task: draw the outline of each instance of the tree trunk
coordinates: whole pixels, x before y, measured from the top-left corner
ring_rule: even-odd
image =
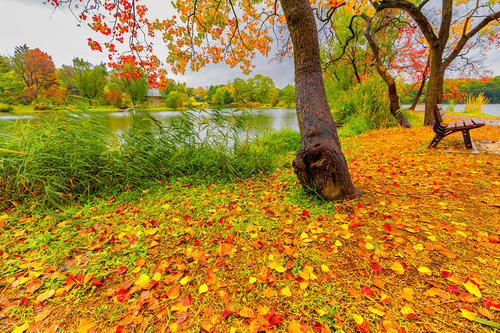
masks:
[[[390,111],[393,116],[397,119],[400,125],[406,128],[410,128],[410,124],[406,116],[402,113],[400,109],[399,98],[395,81],[385,65],[383,63],[380,57],[380,51],[378,46],[375,41],[371,32],[371,19],[366,15],[360,15],[365,20],[367,24],[365,30],[364,35],[368,42],[374,58],[375,62],[375,66],[378,73],[386,83],[388,87],[388,92],[390,103]]]
[[[425,83],[427,80],[427,78],[425,74],[424,74],[418,91],[411,106],[410,105],[409,110],[415,110],[415,108],[419,101],[423,92],[424,86],[425,88]]]
[[[431,46],[429,58],[430,58],[429,65],[429,78],[427,92],[426,97],[425,110],[424,125],[431,126],[435,123],[434,115],[434,109],[436,105],[441,103],[442,95],[443,79],[442,62],[441,64],[442,54],[442,50],[439,46],[435,47]]]
[[[308,0],[280,0],[283,8],[294,49],[296,100],[297,115],[301,137],[301,146],[293,163],[294,170],[301,184],[307,192],[314,193],[327,200],[338,200],[349,199],[359,196],[360,192],[353,185],[344,156],[341,149],[335,126],[326,97],[321,66],[316,23]]]

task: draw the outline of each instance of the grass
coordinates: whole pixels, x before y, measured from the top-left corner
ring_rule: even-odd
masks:
[[[280,162],[280,155],[298,147],[300,140],[297,133],[289,129],[276,133],[270,133],[256,142],[244,137],[248,127],[249,116],[236,116],[215,111],[201,113],[185,112],[171,119],[166,126],[150,117],[132,127],[117,138],[106,126],[90,118],[71,116],[43,118],[39,123],[16,123],[9,127],[3,127],[0,154],[0,195],[3,205],[25,205],[34,204],[55,207],[81,200],[87,200],[95,195],[111,194],[134,188],[143,188],[175,178],[194,183],[223,181],[248,177],[263,172],[272,172]]]
[[[342,139],[354,183],[368,193],[356,201],[329,203],[304,195],[291,169],[289,154],[284,165],[268,175],[260,174],[248,179],[196,184],[173,179],[167,183],[102,197],[49,214],[40,206],[2,211],[0,242],[0,331],[10,331],[27,323],[40,331],[48,331],[57,323],[60,332],[75,332],[87,326],[104,331],[128,330],[143,331],[249,331],[256,325],[277,331],[291,330],[297,323],[312,331],[314,327],[347,332],[355,331],[360,318],[374,331],[404,328],[408,332],[487,332],[497,319],[482,319],[479,314],[487,310],[489,299],[496,305],[500,291],[497,246],[499,227],[495,219],[499,177],[495,171],[500,161],[497,155],[446,154],[441,150],[417,150],[433,136],[428,128],[403,129],[394,128],[368,132],[358,137]],[[296,139],[281,133],[272,133],[262,140],[273,149],[295,149]],[[476,137],[495,138],[498,129],[487,126],[477,129]],[[473,296],[466,287],[467,278],[480,285],[481,297]],[[473,312],[479,320],[464,319],[461,309]],[[405,263],[401,276],[391,268],[394,263]],[[40,303],[36,299],[53,290],[53,295]],[[449,284],[459,288],[460,294],[448,292]],[[473,183],[479,178],[489,186],[484,188]],[[430,274],[418,272],[422,267],[429,268]],[[374,295],[362,293],[366,285]],[[447,137],[442,144],[446,145],[455,138]],[[208,286],[207,292],[199,292],[202,285]],[[411,312],[405,316],[403,308]]]
[[[464,113],[467,114],[471,113],[472,114],[482,114],[482,112],[483,106],[489,103],[489,99],[484,97],[484,93],[481,92],[478,96],[474,96],[473,94],[467,94],[465,98],[465,106]]]

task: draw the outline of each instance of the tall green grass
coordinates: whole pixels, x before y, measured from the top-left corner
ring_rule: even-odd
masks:
[[[398,126],[397,122],[390,112],[389,100],[387,93],[387,88],[383,80],[377,74],[364,79],[360,84],[355,84],[351,82],[347,86],[344,81],[327,80],[326,88],[327,96],[332,111],[332,115],[336,123],[343,125],[339,130],[339,135],[344,137],[355,136],[370,130]]]
[[[277,165],[277,155],[297,146],[295,140],[297,135],[290,132],[270,134],[262,139],[254,140],[248,137],[248,117],[244,115],[230,115],[214,111],[210,112],[184,112],[165,125],[151,118],[136,123],[120,136],[116,136],[102,124],[90,118],[72,117],[67,116],[46,118],[38,123],[17,123],[8,128],[2,127],[2,135],[0,139],[0,202],[1,206],[33,204],[54,207],[86,199],[95,195],[111,194],[132,188],[144,188],[154,184],[180,178],[189,183],[199,183],[225,181],[240,178],[246,178],[258,173],[272,171]]]

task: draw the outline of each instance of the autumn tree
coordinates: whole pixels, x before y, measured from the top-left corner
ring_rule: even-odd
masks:
[[[113,79],[122,90],[128,94],[134,105],[145,100],[149,85],[143,71],[140,67],[136,66],[132,58],[126,58],[123,60],[125,65],[115,69],[111,73]]]
[[[456,0],[442,0],[442,5],[439,26],[437,30],[432,23],[432,17],[425,11],[425,6],[429,4],[429,0],[424,0],[417,3],[407,0],[383,0],[372,3],[378,12],[388,8],[397,8],[406,11],[418,25],[429,46],[429,75],[427,92],[424,125],[431,125],[435,122],[433,112],[435,105],[441,103],[443,92],[443,83],[445,72],[452,62],[460,56],[472,44],[493,42],[498,37],[498,33],[494,29],[500,22],[500,5],[499,1],[481,0],[474,1]]]
[[[57,82],[56,76],[55,67],[51,57],[47,53],[43,52],[39,49],[30,49],[25,45],[16,47],[14,55],[10,58],[11,65],[14,71],[21,79],[24,83],[29,93],[33,99],[36,99],[41,89],[49,87]]]
[[[129,51],[138,54],[134,61],[145,70],[151,84],[164,83],[163,73],[158,70],[161,61],[153,54],[153,48],[148,38],[160,34],[168,45],[169,54],[166,60],[175,72],[183,72],[189,64],[191,70],[198,70],[207,63],[225,62],[233,66],[239,65],[246,73],[252,68],[251,61],[257,51],[267,56],[271,50],[272,35],[283,42],[280,51],[293,50],[295,69],[296,107],[301,137],[301,146],[293,163],[295,173],[306,191],[317,194],[329,201],[356,197],[358,193],[351,180],[346,161],[342,152],[335,125],[327,102],[322,73],[317,26],[313,9],[328,13],[334,11],[333,7],[324,1],[293,0],[265,1],[232,0],[214,1],[177,0],[172,3],[179,15],[166,19],[149,19],[146,14],[149,9],[138,1],[130,0],[97,1],[93,0],[77,8],[83,21],[92,16],[91,28],[108,37],[103,45],[97,41],[89,38],[90,48],[101,51],[104,46],[112,58],[121,56],[116,47],[126,42]],[[72,0],[50,0],[54,6],[73,5]],[[115,62],[115,66],[120,66],[120,62]]]

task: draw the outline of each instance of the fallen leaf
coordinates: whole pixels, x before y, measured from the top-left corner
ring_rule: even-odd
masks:
[[[482,295],[477,285],[476,285],[469,280],[467,282],[463,283],[463,285],[469,293],[470,293],[479,298],[483,297],[482,296]]]
[[[200,284],[199,290],[198,290],[200,294],[205,293],[208,291],[208,286],[206,284],[202,284],[201,286]]]

